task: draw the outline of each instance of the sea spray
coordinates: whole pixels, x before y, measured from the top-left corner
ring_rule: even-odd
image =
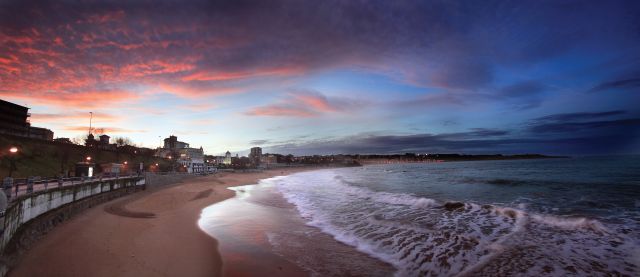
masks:
[[[530,203],[517,203],[512,206],[493,203],[458,202],[432,198],[412,193],[401,193],[394,189],[387,191],[369,189],[367,181],[376,182],[366,176],[354,174],[355,170],[330,170],[321,172],[303,173],[274,180],[278,189],[309,223],[338,240],[374,257],[394,265],[399,276],[409,276],[433,274],[447,276],[462,274],[505,274],[525,271],[530,276],[541,274],[561,275],[588,270],[584,272],[617,272],[623,274],[637,273],[637,261],[625,256],[638,244],[636,238],[610,231],[608,226],[596,219],[579,216],[566,216],[545,214],[527,210]],[[519,262],[509,262],[513,255],[521,255]]]

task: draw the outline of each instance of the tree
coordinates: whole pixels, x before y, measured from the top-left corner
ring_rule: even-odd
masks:
[[[80,145],[84,145],[87,137],[84,135],[80,135],[75,137],[70,139],[70,140],[73,144]]]
[[[130,138],[126,137],[116,137],[115,136],[114,141],[118,147],[121,147],[126,145],[135,146],[133,142]]]

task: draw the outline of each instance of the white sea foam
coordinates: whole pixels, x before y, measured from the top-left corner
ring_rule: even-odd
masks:
[[[563,218],[555,216],[543,215],[539,215],[535,214],[530,217],[541,223],[552,226],[571,230],[585,228],[600,232],[608,232],[608,230],[602,223],[597,220],[588,219],[583,217],[569,218]]]
[[[338,240],[374,257],[390,263],[398,269],[397,276],[429,275],[471,275],[480,270],[490,270],[492,261],[514,251],[519,251],[524,245],[541,246],[556,248],[568,257],[554,258],[561,263],[576,263],[576,255],[565,249],[593,250],[595,254],[578,254],[587,266],[591,255],[611,255],[630,245],[624,238],[600,237],[609,234],[607,228],[597,220],[578,217],[570,218],[530,213],[525,210],[527,206],[521,205],[516,208],[468,203],[448,207],[442,203],[430,198],[420,197],[409,194],[374,191],[337,175],[333,170],[292,175],[284,178],[271,180],[288,201],[293,204],[310,225],[318,228]],[[572,232],[567,234],[548,233],[556,229]],[[622,246],[610,247],[609,241],[618,241]],[[591,243],[588,249],[579,243]],[[567,239],[561,235],[573,236]],[[549,270],[544,267],[535,270]],[[566,269],[558,268],[556,273]]]

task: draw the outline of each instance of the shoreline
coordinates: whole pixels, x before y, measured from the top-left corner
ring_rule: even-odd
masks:
[[[225,254],[220,252],[218,240],[210,236],[197,225],[203,208],[236,196],[228,187],[254,184],[263,179],[306,171],[323,169],[328,167],[301,167],[293,168],[272,169],[259,172],[223,173],[191,179],[179,183],[139,193],[96,206],[59,225],[24,252],[9,273],[9,276],[154,276],[162,275],[173,276],[220,276],[233,274],[236,269],[224,267]],[[283,259],[270,260],[273,264],[273,273],[286,276],[309,275],[303,269]]]

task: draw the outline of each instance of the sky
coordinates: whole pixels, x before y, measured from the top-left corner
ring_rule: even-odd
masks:
[[[51,128],[57,137],[74,138],[88,134],[89,112],[93,112],[93,132],[128,137],[141,146],[156,148],[171,134],[209,154],[246,153],[250,147],[261,146],[264,152],[298,155],[352,153],[458,153],[479,154],[502,153],[533,153],[575,155],[640,153],[640,1],[270,1],[57,1],[1,0],[0,5],[0,98],[30,107],[32,126]]]

